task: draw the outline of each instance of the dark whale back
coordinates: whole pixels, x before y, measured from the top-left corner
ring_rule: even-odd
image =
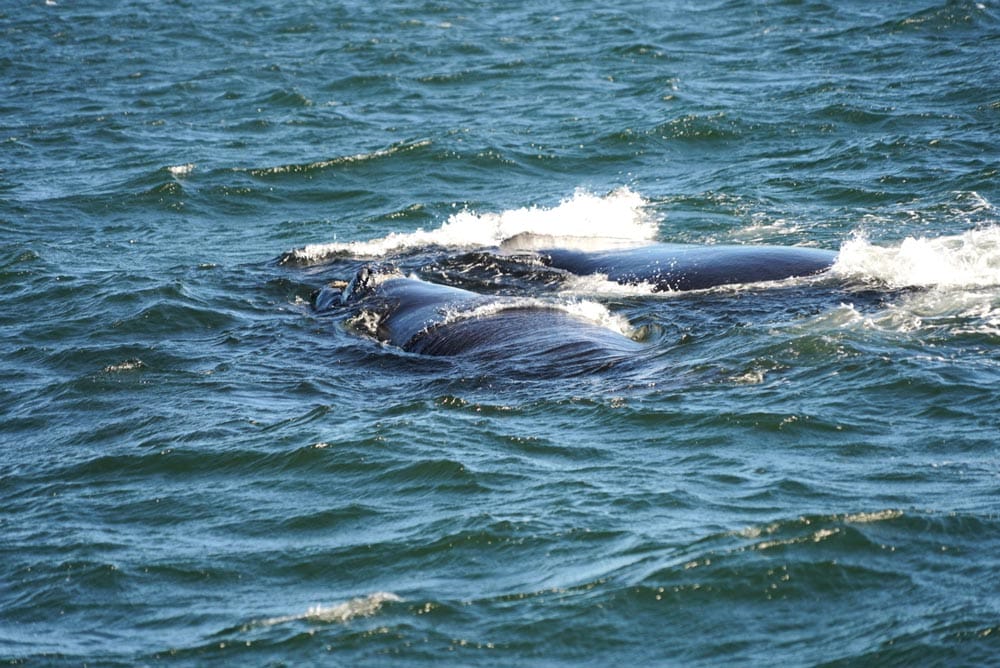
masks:
[[[592,252],[563,249],[540,250],[539,255],[546,264],[578,275],[603,274],[613,281],[627,285],[648,283],[657,291],[706,289],[717,286],[779,280],[817,274],[830,268],[836,260],[836,253],[815,248],[797,247],[722,245],[716,246],[700,246],[677,244],[655,244],[636,248]]]
[[[623,355],[634,354],[643,348],[641,344],[617,332],[560,309],[533,306],[505,308],[490,315],[461,318],[423,331],[409,341],[405,348],[412,352],[431,355],[454,355],[474,352],[478,356],[498,359],[516,357],[556,360],[583,359],[619,354]]]

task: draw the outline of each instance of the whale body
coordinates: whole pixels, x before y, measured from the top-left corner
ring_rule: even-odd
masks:
[[[314,309],[321,311],[338,305],[350,307],[356,327],[379,341],[412,353],[427,355],[470,355],[508,359],[544,356],[547,362],[633,355],[646,347],[632,338],[557,305],[535,299],[487,295],[405,276],[392,265],[364,265],[344,289],[325,288],[314,297]],[[649,284],[654,291],[682,291],[810,276],[830,269],[838,254],[816,248],[738,245],[701,246],[678,244],[654,244],[645,246],[594,251],[554,248],[533,251],[533,257],[547,266],[576,275],[598,274],[624,285]]]
[[[679,291],[705,289],[718,286],[780,280],[817,274],[830,268],[838,257],[835,252],[815,248],[741,245],[717,245],[703,246],[680,244],[654,244],[640,247],[597,251],[587,251],[556,248],[537,251],[537,255],[544,264],[579,275],[603,274],[610,280],[626,285],[648,283],[657,291]]]
[[[338,304],[349,306],[358,315],[354,318],[365,332],[378,340],[408,352],[426,355],[470,355],[501,357],[516,356],[544,356],[548,361],[593,359],[606,356],[631,355],[643,348],[642,344],[616,331],[554,305],[530,299],[481,295],[467,290],[406,277],[393,269],[365,266],[340,293],[327,287],[314,298],[314,308],[324,310]]]

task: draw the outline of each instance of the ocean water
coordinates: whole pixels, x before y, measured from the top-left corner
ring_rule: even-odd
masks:
[[[34,0],[0,6],[0,660],[9,665],[761,665],[1000,666],[1000,4],[986,0],[616,2],[239,2]],[[313,312],[309,294],[372,261],[390,262],[426,280],[553,303],[643,343],[635,358],[609,367],[419,356],[377,343],[342,318]],[[594,248],[615,240],[808,246],[840,251],[832,271],[812,278],[676,294],[515,269],[490,250],[516,235],[542,235]]]

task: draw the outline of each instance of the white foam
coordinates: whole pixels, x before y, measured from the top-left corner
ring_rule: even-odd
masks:
[[[300,261],[317,261],[330,256],[344,253],[359,257],[382,257],[392,252],[433,245],[460,248],[495,247],[518,235],[536,235],[560,238],[593,239],[612,239],[616,242],[636,242],[654,240],[658,227],[646,211],[647,202],[641,196],[624,186],[602,197],[580,190],[554,207],[526,207],[494,213],[479,213],[465,209],[450,216],[440,227],[427,231],[421,229],[407,233],[393,233],[368,241],[316,244],[292,251],[291,256]]]
[[[266,619],[256,623],[262,626],[269,626],[302,620],[325,623],[343,623],[355,618],[370,616],[379,611],[385,602],[399,602],[404,599],[390,592],[376,592],[367,596],[355,598],[339,604],[328,607],[318,605],[310,607],[303,613]]]
[[[621,283],[609,279],[605,274],[596,273],[585,275],[569,275],[565,277],[560,294],[567,297],[575,295],[598,295],[604,297],[647,297],[652,295],[663,296],[674,294],[671,290],[659,291],[656,285],[651,282]]]
[[[916,287],[961,288],[976,288],[1000,286],[1000,227],[993,226],[968,231],[963,234],[933,238],[908,238],[896,245],[878,246],[871,243],[861,234],[842,244],[833,272],[839,277],[893,288]]]
[[[167,168],[171,175],[175,177],[183,177],[188,175],[195,169],[196,165],[193,163],[187,163],[187,164],[171,166]]]
[[[140,359],[132,358],[116,364],[107,365],[102,369],[106,373],[118,373],[132,371],[145,368],[146,365]]]
[[[917,292],[903,296],[875,314],[861,314],[851,305],[843,305],[838,309],[836,326],[850,329],[857,327],[880,332],[910,335],[918,332],[949,331],[954,334],[969,333],[1000,335],[1000,227],[990,226],[955,235],[932,238],[908,238],[896,245],[876,246],[859,236],[845,243],[832,270],[837,277],[881,288],[923,288]]]

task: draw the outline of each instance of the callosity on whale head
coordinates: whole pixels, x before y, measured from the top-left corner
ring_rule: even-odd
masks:
[[[372,294],[376,287],[387,279],[394,278],[402,278],[403,274],[393,265],[387,264],[368,264],[361,267],[350,281],[332,281],[322,288],[312,293],[311,298],[311,304],[316,311],[325,311],[337,306],[359,301]]]
[[[389,264],[369,264],[360,268],[353,278],[341,292],[340,300],[342,304],[363,299],[368,296],[382,283],[389,279],[398,278],[403,278],[403,275],[395,265]]]

